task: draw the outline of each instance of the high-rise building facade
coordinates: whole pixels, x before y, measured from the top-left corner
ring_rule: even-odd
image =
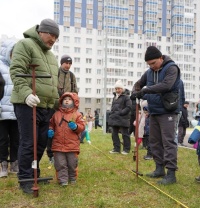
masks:
[[[200,98],[200,37],[199,31],[200,9],[200,2],[196,0],[54,0],[54,19],[60,26],[61,33],[59,38],[59,42],[55,44],[54,51],[59,61],[62,54],[69,54],[73,59],[72,71],[76,74],[81,101],[80,110],[83,112],[98,110],[102,116],[103,109],[110,107],[112,101],[115,81],[121,79],[127,89],[131,90],[133,85],[141,76],[148,67],[144,60],[144,54],[148,46],[153,45],[159,48],[163,54],[170,55],[176,62],[181,70],[181,76],[184,82],[185,86],[186,99],[191,102],[190,110],[194,110],[194,105]]]

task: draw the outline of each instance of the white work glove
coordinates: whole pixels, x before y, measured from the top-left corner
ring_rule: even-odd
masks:
[[[35,95],[31,94],[30,95],[29,94],[25,100],[26,104],[31,107],[36,106],[37,106],[38,103],[40,103],[40,101],[37,95],[33,96]]]

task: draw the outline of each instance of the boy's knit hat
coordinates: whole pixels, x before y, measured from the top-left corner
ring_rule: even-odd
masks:
[[[72,65],[72,58],[68,55],[64,55],[61,57],[60,64],[62,65],[64,63],[71,63]]]
[[[149,46],[146,51],[145,56],[145,61],[147,61],[159,58],[163,55],[162,54],[160,51],[161,50],[159,50],[154,46]]]
[[[124,86],[121,80],[119,80],[115,83],[114,88],[120,88],[124,89]]]
[[[43,20],[42,20],[39,26],[37,31],[40,32],[44,32],[53,34],[57,36],[58,38],[59,36],[59,28],[55,21],[50,19],[45,19]]]

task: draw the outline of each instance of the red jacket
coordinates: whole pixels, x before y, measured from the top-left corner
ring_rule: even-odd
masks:
[[[80,152],[80,142],[79,135],[85,128],[84,120],[82,119],[82,115],[78,112],[79,100],[78,95],[75,93],[69,93],[69,92],[62,95],[59,101],[60,106],[58,111],[55,112],[53,116],[50,120],[50,124],[49,128],[54,130],[55,133],[53,138],[52,145],[52,150],[53,152],[57,151],[62,152]],[[74,108],[69,109],[63,108],[62,107],[62,101],[65,96],[69,96],[73,99],[74,103]],[[69,128],[68,125],[67,121],[74,121],[77,125],[77,129],[74,131]]]

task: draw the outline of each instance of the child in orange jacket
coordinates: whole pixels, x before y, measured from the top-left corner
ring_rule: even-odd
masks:
[[[52,146],[52,150],[54,154],[54,164],[57,174],[57,178],[60,185],[64,186],[68,185],[68,182],[74,184],[76,183],[76,180],[78,171],[78,155],[80,151],[80,141],[79,137],[81,132],[84,131],[85,127],[84,120],[82,119],[82,115],[78,112],[79,102],[78,94],[74,93],[67,92],[60,97],[59,104],[59,110],[55,112],[53,116],[50,121],[50,124],[48,132],[48,137],[52,139],[53,137]]]

